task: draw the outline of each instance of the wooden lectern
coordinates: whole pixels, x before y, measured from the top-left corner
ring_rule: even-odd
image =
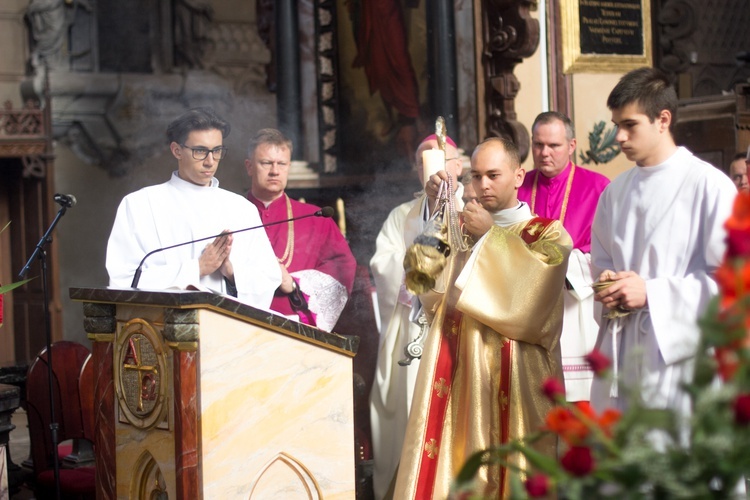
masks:
[[[154,291],[72,288],[70,298],[84,302],[85,329],[92,344],[95,380],[95,440],[97,499],[123,498],[288,499],[350,499],[355,497],[352,361],[359,339],[328,333],[211,293],[187,291]]]

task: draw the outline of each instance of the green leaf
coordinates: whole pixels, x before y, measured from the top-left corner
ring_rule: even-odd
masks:
[[[29,282],[35,278],[30,278],[22,281],[2,286],[0,286],[0,295],[4,294]]]
[[[615,138],[617,132],[615,128],[606,130],[606,125],[604,121],[595,122],[593,129],[589,134],[589,143],[590,149],[584,153],[579,153],[582,164],[588,164],[593,161],[596,164],[607,163],[620,153],[620,148]]]
[[[549,476],[557,478],[562,475],[561,469],[555,457],[551,457],[543,454],[530,447],[524,445],[518,442],[514,442],[510,445],[516,450],[522,453],[531,464],[537,469],[545,473]]]
[[[518,473],[509,473],[510,485],[510,499],[524,499],[528,498],[524,485]]]
[[[491,453],[497,453],[495,451],[482,450],[471,455],[461,469],[456,479],[456,483],[459,485],[470,482],[474,477],[480,468],[488,462],[487,459]]]

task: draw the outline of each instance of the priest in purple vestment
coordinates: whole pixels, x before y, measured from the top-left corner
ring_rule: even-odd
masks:
[[[282,282],[276,292],[271,305],[273,311],[328,331],[334,327],[351,293],[356,269],[356,261],[346,241],[334,221],[326,217],[310,216],[301,220],[276,224],[266,227],[266,232],[281,266]],[[276,129],[261,129],[250,142],[245,166],[253,183],[247,198],[257,207],[263,224],[313,214],[321,209],[317,206],[292,200],[285,192],[291,160],[293,146],[291,141]]]
[[[593,374],[583,357],[593,349],[598,333],[598,315],[601,305],[594,304],[590,253],[591,243],[591,229],[599,197],[609,183],[609,179],[600,174],[576,165],[573,160],[576,143],[572,122],[566,115],[553,111],[539,114],[532,125],[532,152],[535,169],[527,173],[518,195],[519,199],[528,203],[534,215],[559,220],[572,238],[574,247],[569,259],[566,286],[563,332],[561,339],[562,357],[567,399],[571,401],[588,401]]]

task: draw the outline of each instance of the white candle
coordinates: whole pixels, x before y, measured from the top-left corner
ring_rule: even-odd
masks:
[[[444,169],[445,165],[445,155],[444,151],[438,149],[424,150],[422,154],[423,170],[423,181],[425,186],[431,176]]]
[[[336,203],[336,212],[338,213],[339,217],[338,225],[341,232],[344,237],[346,237],[346,224],[344,206],[344,202],[342,198],[337,198]]]

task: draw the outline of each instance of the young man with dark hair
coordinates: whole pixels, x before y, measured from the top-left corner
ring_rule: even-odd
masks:
[[[261,225],[257,212],[243,197],[219,188],[215,173],[227,150],[223,143],[230,130],[230,125],[209,108],[194,108],[176,119],[166,128],[170,151],[177,161],[178,168],[166,183],[144,188],[126,196],[119,206],[107,249],[106,265],[112,287],[129,288],[139,263],[147,253],[157,249],[225,232]],[[146,260],[138,287],[148,289],[185,288],[192,285],[225,294],[235,289],[239,300],[258,308],[268,309],[274,292],[281,280],[281,273],[265,232],[260,229],[220,237],[155,253]]]
[[[690,414],[689,398],[680,385],[690,380],[700,333],[697,321],[717,289],[713,276],[725,251],[723,223],[730,214],[736,190],[725,174],[675,143],[673,135],[678,96],[666,76],[654,68],[640,68],[623,76],[607,100],[622,151],[636,166],[616,178],[600,197],[592,232],[592,263],[600,282],[613,282],[594,297],[604,305],[607,315],[602,319],[597,346],[614,361],[615,382],[595,380],[592,389],[592,404],[598,409],[609,406],[625,409],[631,392],[620,388],[618,382],[639,394],[645,404],[657,408],[672,408],[684,415]]]

